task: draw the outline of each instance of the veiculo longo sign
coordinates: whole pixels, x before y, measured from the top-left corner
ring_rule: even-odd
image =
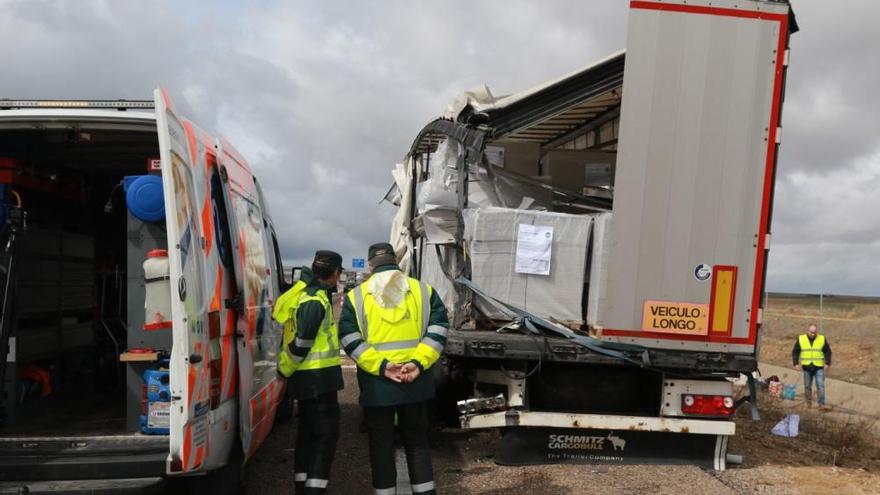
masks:
[[[644,305],[642,330],[651,332],[685,334],[706,335],[708,326],[709,304],[647,300]]]

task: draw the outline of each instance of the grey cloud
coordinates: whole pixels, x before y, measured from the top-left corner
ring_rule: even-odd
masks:
[[[391,181],[390,169],[402,156],[419,128],[438,113],[455,94],[485,81],[497,95],[518,91],[576,69],[625,46],[627,3],[619,0],[534,2],[444,1],[327,2],[316,1],[242,3],[186,2],[0,0],[1,59],[0,94],[21,97],[144,98],[160,83],[168,87],[182,111],[205,128],[227,136],[249,159],[262,183],[279,230],[284,258],[304,262],[319,248],[335,248],[347,258],[363,255],[368,244],[387,238],[392,207],[376,204]],[[822,284],[843,292],[878,293],[870,281],[880,275],[870,267],[880,238],[868,212],[877,211],[878,169],[880,99],[874,96],[880,69],[875,50],[880,40],[873,25],[880,12],[880,4],[869,0],[849,1],[844,9],[828,3],[803,0],[795,3],[803,31],[793,38],[770,267],[770,289],[803,290]]]
[[[791,62],[783,121],[783,141],[780,157],[773,226],[773,246],[769,261],[768,285],[772,290],[815,291],[877,295],[880,291],[876,283],[880,273],[873,260],[877,258],[880,234],[875,218],[880,204],[880,134],[880,100],[874,96],[880,68],[875,52],[880,40],[874,21],[880,13],[880,4],[864,0],[832,5],[824,2],[799,1],[794,4],[803,31],[793,36]]]

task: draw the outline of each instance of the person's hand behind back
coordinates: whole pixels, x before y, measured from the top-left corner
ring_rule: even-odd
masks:
[[[420,368],[413,363],[405,363],[401,369],[402,379],[404,383],[410,383],[416,380],[420,374]]]
[[[397,383],[401,383],[405,381],[404,379],[405,377],[402,372],[402,365],[397,363],[388,363],[385,368],[384,375],[387,379],[391,380]]]

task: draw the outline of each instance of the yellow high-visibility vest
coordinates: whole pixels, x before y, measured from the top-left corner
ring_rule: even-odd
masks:
[[[817,335],[815,339],[811,343],[807,334],[803,334],[799,336],[800,354],[800,365],[805,366],[812,365],[818,367],[825,367],[825,358],[823,350],[825,343],[825,337],[822,335]]]
[[[415,360],[427,368],[439,358],[443,347],[431,339],[425,339],[426,332],[433,331],[445,336],[447,331],[444,327],[435,328],[429,325],[431,308],[430,301],[432,289],[428,284],[408,277],[408,290],[398,307],[386,308],[381,306],[365,288],[366,284],[362,284],[349,292],[348,296],[355,310],[361,337],[364,342],[363,346],[353,351],[352,356],[361,368],[374,375],[378,374],[381,362],[386,359],[390,362],[399,363]]]
[[[277,370],[285,377],[290,377],[298,370],[313,370],[327,368],[341,365],[339,346],[338,331],[333,316],[332,306],[325,291],[319,291],[313,296],[305,293],[305,283],[299,282],[295,286],[279,298],[273,311],[273,317],[284,325],[282,344],[278,356]],[[299,306],[310,301],[317,301],[321,303],[324,309],[325,315],[314,341],[297,338],[297,330],[296,314]],[[303,359],[299,359],[290,352],[289,345],[296,340],[297,347],[311,347],[309,354]]]

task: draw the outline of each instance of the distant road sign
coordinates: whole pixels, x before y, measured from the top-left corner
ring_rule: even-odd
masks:
[[[361,258],[353,258],[352,261],[352,268],[365,268],[365,259]]]

